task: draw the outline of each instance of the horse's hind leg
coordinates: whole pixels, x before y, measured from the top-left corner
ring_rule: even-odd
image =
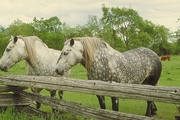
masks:
[[[97,95],[97,96],[101,109],[106,109],[105,103],[105,99],[104,96],[101,96]]]
[[[147,107],[145,116],[151,116],[151,105],[152,101],[147,101]]]
[[[112,110],[117,111],[119,110],[119,99],[115,97],[111,97],[112,103]]]
[[[158,62],[156,66],[156,68],[155,68],[150,72],[148,77],[144,80],[142,84],[150,85],[155,86],[159,85],[158,84],[158,80],[160,76],[162,68],[162,66],[161,62]],[[149,116],[156,115],[157,108],[154,102],[152,101],[147,101],[147,107],[146,114],[144,115]]]
[[[152,102],[151,107],[151,115],[156,115],[157,108],[154,102]]]

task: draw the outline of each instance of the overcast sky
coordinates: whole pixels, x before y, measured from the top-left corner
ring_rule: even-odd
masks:
[[[180,19],[180,0],[0,0],[0,24],[4,27],[8,27],[15,20],[19,19],[23,22],[28,23],[33,22],[33,18],[35,17],[38,19],[42,18],[47,19],[51,17],[56,16],[60,19],[61,22],[65,22],[69,25],[73,27],[77,25],[82,25],[86,23],[88,19],[88,15],[96,15],[99,20],[102,16],[102,12],[101,8],[103,3],[107,7],[118,7],[120,8],[125,7],[129,8],[130,7],[133,9],[138,11],[139,15],[145,19],[149,20],[156,24],[161,25],[163,25],[173,31],[177,30],[178,27],[180,27],[180,20],[178,23],[177,21],[179,17]]]

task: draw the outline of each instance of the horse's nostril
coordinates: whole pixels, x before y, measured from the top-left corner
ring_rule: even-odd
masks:
[[[58,73],[58,69],[56,69],[55,72]]]
[[[56,69],[55,71],[57,74],[62,76],[64,73],[64,69],[63,71]]]

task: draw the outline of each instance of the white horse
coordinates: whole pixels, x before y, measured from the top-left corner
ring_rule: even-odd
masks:
[[[84,37],[80,38],[77,38],[66,41],[61,54],[58,60],[56,68],[56,72],[61,75],[62,74],[78,63],[81,63],[86,69],[88,73],[88,79],[91,80],[116,81],[115,82],[121,83],[140,84],[157,85],[162,69],[162,65],[160,60],[156,53],[151,50],[147,48],[142,47],[134,49],[121,53],[115,50],[108,44],[104,41],[102,39],[90,37]],[[146,116],[151,116],[156,114],[157,109],[155,103],[152,101],[147,101],[147,105]],[[112,103],[112,109],[118,112],[119,108],[119,102],[117,97],[111,97]],[[97,95],[101,109],[105,109],[106,108],[105,104],[105,100],[104,96]]]
[[[27,63],[27,69],[28,75],[43,76],[59,76],[55,73],[54,69],[61,51],[56,50],[48,48],[48,46],[44,43],[38,37],[34,36],[24,37],[20,36],[16,37],[18,36],[12,37],[12,35],[10,41],[5,50],[0,60],[0,68],[1,70],[6,72],[7,71],[17,63],[22,60],[25,60]],[[32,92],[39,93],[43,89],[35,88],[31,88]],[[51,97],[55,97],[56,93],[56,91],[54,90],[47,90],[50,91]],[[58,93],[60,98],[61,99],[62,99],[63,91],[59,91]],[[37,102],[36,107],[37,108],[39,109],[41,105],[41,104]],[[69,71],[64,74],[65,77],[69,77]]]

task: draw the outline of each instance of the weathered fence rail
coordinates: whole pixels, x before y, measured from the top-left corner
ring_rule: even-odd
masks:
[[[117,83],[113,82],[106,82],[91,80],[89,81],[65,78],[54,77],[40,76],[2,76],[4,77],[0,77],[0,82],[7,86],[3,86],[3,88],[0,88],[0,92],[11,91],[11,90],[17,92],[17,94],[28,97],[30,99],[34,99],[32,100],[40,102],[43,104],[48,105],[62,111],[69,112],[93,118],[107,120],[114,119],[112,120],[121,119],[125,119],[129,120],[134,119],[144,119],[142,120],[156,119],[143,116],[128,114],[113,111],[109,110],[106,110],[91,108],[84,106],[78,103],[64,101],[56,98],[51,98],[44,96],[38,94],[28,93],[24,91],[19,91],[25,87],[30,87],[43,88],[55,90],[61,90],[66,91],[79,92],[89,94],[102,95],[107,96],[111,96],[123,98],[127,98],[145,100],[149,100],[168,103],[179,104],[180,102],[180,87],[167,87],[157,86],[157,87],[146,85],[124,84]],[[7,87],[10,85],[12,87]],[[20,86],[18,87],[13,87],[15,86]],[[18,88],[18,93],[17,91]]]
[[[52,98],[44,96],[38,94],[30,93],[22,91],[21,91],[17,93],[23,96],[28,96],[28,98],[30,98],[43,104],[46,105],[50,106],[58,110],[75,114],[92,118],[94,118],[102,120],[155,120],[155,118],[151,118],[143,116],[136,115],[124,113],[115,111],[99,109],[97,108],[92,108],[84,106],[79,103],[72,102],[68,101],[60,100],[56,98]]]
[[[24,106],[29,105],[35,103],[31,100],[21,96],[18,94],[0,94],[0,99],[1,97],[0,102],[0,106],[7,106],[13,103],[14,104],[20,106]]]
[[[66,91],[79,92],[89,94],[101,95],[108,96],[124,98],[137,99],[144,100],[148,100],[161,102],[179,104],[180,102],[180,87],[172,87],[156,86],[156,87],[148,85],[127,84],[118,83],[112,82],[105,82],[94,80],[82,80],[66,78],[55,77],[39,76],[2,76],[4,77],[0,77],[0,81],[4,84],[7,85],[25,87],[30,87],[43,88],[55,90],[61,90]]]

